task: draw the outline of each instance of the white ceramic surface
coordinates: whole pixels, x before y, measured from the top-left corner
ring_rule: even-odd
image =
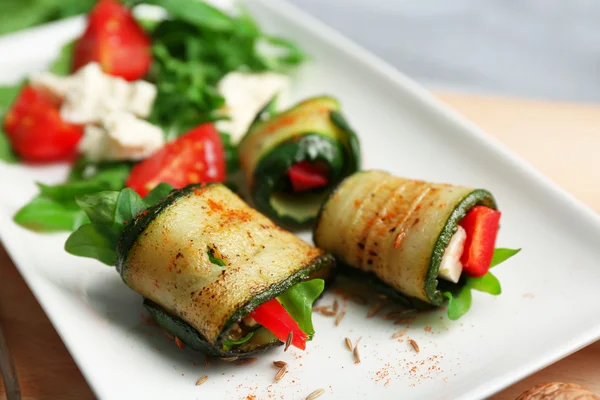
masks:
[[[331,318],[315,315],[317,333],[307,352],[272,350],[248,367],[215,362],[207,369],[202,355],[180,350],[156,329],[144,323],[141,298],[123,284],[114,270],[91,260],[72,257],[62,250],[66,234],[38,235],[13,224],[11,216],[37,192],[33,182],[57,183],[65,177],[67,166],[35,167],[0,165],[0,238],[97,395],[103,399],[203,399],[268,398],[301,399],[320,387],[327,391],[322,398],[475,399],[485,397],[600,337],[600,295],[596,288],[600,278],[600,218],[471,124],[447,109],[416,84],[326,27],[279,1],[251,0],[248,5],[269,30],[295,38],[314,56],[314,61],[297,73],[296,98],[328,92],[340,98],[346,114],[362,140],[365,167],[386,169],[403,176],[485,187],[495,192],[504,215],[498,243],[504,247],[523,247],[521,254],[495,270],[505,292],[498,297],[475,293],[471,312],[457,322],[448,321],[443,311],[420,316],[406,333],[421,346],[419,355],[406,343],[389,338],[402,327],[379,318],[365,319],[368,307],[347,302],[348,314],[337,328]],[[0,39],[0,80],[9,81],[44,67],[65,40],[81,30],[82,20],[75,19]],[[281,359],[290,363],[290,371],[280,383],[272,383],[275,370],[269,363]],[[356,366],[342,340],[362,338],[360,349],[362,362]],[[206,373],[210,379],[198,388],[194,381]],[[322,303],[330,304],[334,295],[328,294]]]

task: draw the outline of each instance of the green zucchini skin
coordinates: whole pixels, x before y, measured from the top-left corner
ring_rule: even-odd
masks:
[[[439,267],[445,250],[459,223],[471,208],[479,204],[496,209],[496,203],[490,192],[482,189],[475,189],[397,178],[382,171],[363,171],[349,177],[339,185],[322,206],[313,233],[313,238],[317,246],[333,253],[340,260],[340,272],[358,277],[380,290],[386,287],[385,293],[421,309],[424,303],[439,307],[446,301],[437,287]]]
[[[322,201],[337,184],[346,177],[359,170],[361,165],[360,146],[358,138],[341,113],[339,103],[331,97],[325,96],[309,99],[282,113],[274,116],[266,120],[257,117],[246,136],[242,140],[239,147],[241,164],[250,187],[251,197],[256,208],[281,225],[292,228],[306,225],[314,221]],[[301,161],[324,162],[330,169],[329,182],[327,187],[305,193],[293,193],[287,172],[292,165]]]
[[[221,184],[193,185],[174,191],[154,206],[137,216],[125,229],[117,245],[117,267],[125,283],[146,298],[145,305],[160,325],[193,349],[220,356],[248,355],[275,345],[273,343],[251,348],[244,345],[225,351],[222,346],[232,328],[245,316],[261,304],[278,296],[295,284],[311,278],[311,274],[330,270],[335,264],[334,258],[329,254],[308,245],[275,225],[265,217],[250,208]],[[191,258],[181,245],[181,236],[186,243],[198,240],[201,249],[206,248],[203,241],[189,230],[177,231],[178,220],[192,216],[188,223],[199,226],[200,232],[213,232],[210,236],[211,243],[219,243],[221,255],[229,264],[222,267],[209,262],[209,272],[219,268],[218,277],[207,283],[194,270],[204,271],[207,267],[203,257],[208,257],[203,249],[201,256]],[[273,253],[272,249],[279,249],[287,246],[295,256],[286,260],[285,269],[272,275],[273,270],[262,264],[259,280],[239,280],[239,268],[251,269],[258,264],[242,260],[257,252],[263,255],[260,263],[270,263],[282,253]],[[156,288],[148,289],[148,284],[142,287],[136,277],[143,276],[142,281],[156,278],[173,276],[178,268],[183,268],[183,281],[156,281]],[[214,223],[237,213],[243,217],[241,221],[218,228]],[[166,250],[157,250],[156,234],[165,231],[170,232],[166,239],[163,234]],[[172,266],[159,260],[171,260],[171,254],[165,252],[177,252],[176,260],[187,259],[186,264]],[[172,288],[177,296],[182,292],[185,296],[174,298],[179,305],[160,303],[173,294]],[[235,243],[229,249],[218,237],[233,239]],[[205,313],[200,322],[196,319],[200,310],[213,310]],[[193,255],[199,254],[193,244],[189,244]],[[213,204],[215,209],[207,209],[204,204]],[[191,262],[193,266],[191,275],[187,266]],[[181,283],[190,281],[190,286],[182,287]],[[241,298],[231,293],[242,291]],[[244,303],[238,303],[238,299],[250,299]],[[199,329],[206,329],[212,339]],[[222,290],[229,294],[219,297]],[[143,251],[148,253],[142,257],[138,254]],[[239,259],[232,258],[232,254],[238,254]],[[194,283],[198,278],[201,282],[200,286]],[[250,285],[248,289],[243,289],[246,282]],[[216,328],[209,328],[213,323]],[[223,320],[220,315],[228,317]]]

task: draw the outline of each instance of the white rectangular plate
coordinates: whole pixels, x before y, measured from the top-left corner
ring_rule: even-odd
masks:
[[[306,352],[272,350],[251,365],[239,366],[216,362],[205,368],[203,355],[179,349],[158,331],[143,323],[141,297],[126,287],[114,270],[91,260],[72,257],[62,250],[66,234],[40,235],[13,224],[11,216],[37,192],[33,182],[57,183],[65,177],[67,166],[33,167],[0,164],[0,236],[16,264],[97,395],[104,399],[195,399],[271,398],[300,399],[319,388],[325,388],[324,398],[474,399],[485,397],[600,337],[600,260],[600,218],[482,132],[446,108],[416,84],[334,32],[285,3],[267,0],[254,0],[248,3],[252,11],[269,30],[296,39],[315,59],[297,74],[296,99],[329,92],[342,100],[344,112],[361,137],[366,168],[385,169],[403,176],[489,188],[496,196],[503,212],[503,223],[498,242],[501,247],[523,247],[523,252],[496,270],[505,292],[498,297],[475,293],[471,312],[457,322],[450,322],[441,311],[424,315],[410,325],[408,335],[421,346],[419,355],[406,343],[390,339],[392,334],[402,328],[380,318],[365,319],[368,307],[347,302],[347,315],[337,328],[331,318],[315,315],[317,334]],[[82,19],[73,19],[0,39],[0,67],[0,79],[8,82],[43,68],[57,52],[61,44],[82,30]],[[343,342],[345,336],[355,341],[361,336],[361,363],[355,365]],[[272,361],[280,359],[290,363],[290,373],[274,385]],[[206,374],[210,380],[196,388],[196,379]],[[323,302],[330,305],[333,295],[328,294]]]

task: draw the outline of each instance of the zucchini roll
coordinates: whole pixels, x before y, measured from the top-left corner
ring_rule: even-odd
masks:
[[[294,107],[274,116],[268,115],[273,106],[274,100],[260,113],[239,145],[240,163],[250,189],[251,197],[256,208],[277,222],[292,227],[314,221],[320,206],[331,191],[342,179],[360,169],[360,151],[358,139],[341,114],[339,101],[331,97],[318,97],[303,101]]]
[[[174,191],[154,205],[139,214],[125,226],[116,247],[116,267],[126,284],[145,298],[145,306],[160,326],[192,348],[214,355],[225,356],[245,356],[282,342],[296,328],[293,344],[302,347],[297,340],[310,338],[312,326],[308,312],[308,321],[292,320],[295,314],[288,305],[303,285],[316,281],[309,279],[333,266],[333,258],[323,251],[309,245],[276,225],[266,217],[251,208],[222,184],[194,185]],[[319,292],[312,298],[309,307],[322,290],[323,280]],[[290,309],[288,314],[283,307]]]
[[[342,182],[325,203],[320,211],[314,231],[314,240],[317,246],[330,252],[353,273],[371,281],[391,294],[399,295],[413,305],[426,305],[439,306],[456,291],[444,288],[460,288],[465,285],[469,277],[481,277],[487,273],[491,263],[500,215],[493,196],[486,190],[400,178],[382,171],[365,171],[353,175]],[[443,287],[438,289],[438,278]]]

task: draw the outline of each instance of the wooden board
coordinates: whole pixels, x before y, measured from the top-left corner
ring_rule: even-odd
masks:
[[[600,159],[596,154],[600,146],[600,106],[541,102],[448,93],[439,95],[441,99],[483,128],[592,208],[600,212]],[[0,322],[16,363],[24,399],[94,399],[92,393],[49,321],[4,251],[0,247]],[[577,383],[600,393],[600,341],[516,384],[497,395],[492,399],[513,399],[520,393],[536,384],[553,381],[561,381]],[[0,382],[0,399],[4,398],[4,389]]]

